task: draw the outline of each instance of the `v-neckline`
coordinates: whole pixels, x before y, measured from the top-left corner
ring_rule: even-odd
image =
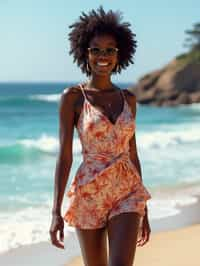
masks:
[[[123,106],[122,110],[118,116],[117,117],[117,118],[114,123],[107,117],[108,116],[104,114],[100,109],[95,106],[88,100],[86,96],[84,96],[84,101],[86,102],[94,109],[98,112],[100,113],[100,115],[104,117],[113,127],[116,126],[119,120],[123,114],[125,109],[126,101],[126,100],[123,96],[123,94],[122,96],[123,100]],[[122,92],[120,90],[120,94],[122,94]]]

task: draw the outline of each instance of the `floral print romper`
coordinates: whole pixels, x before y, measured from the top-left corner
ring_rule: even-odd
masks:
[[[129,154],[129,142],[133,135],[136,127],[133,115],[122,90],[120,92],[124,101],[123,109],[114,124],[97,108],[89,102],[83,87],[80,83],[80,87],[84,96],[84,101],[82,110],[78,121],[77,128],[78,133],[82,146],[82,150],[83,160],[77,171],[74,179],[66,195],[69,199],[69,206],[63,218],[71,226],[83,229],[97,229],[105,226],[108,219],[121,213],[128,212],[137,212],[143,217],[145,213],[145,209],[146,201],[152,197],[143,184],[140,176],[134,164],[130,159]]]

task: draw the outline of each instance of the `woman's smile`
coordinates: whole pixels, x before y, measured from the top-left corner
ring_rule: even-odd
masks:
[[[107,62],[97,62],[97,65],[102,67],[103,66],[104,67],[109,65],[109,63]]]

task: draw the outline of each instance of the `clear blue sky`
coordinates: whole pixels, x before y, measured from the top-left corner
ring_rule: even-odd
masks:
[[[137,36],[138,45],[135,57],[135,64],[130,66],[124,71],[114,77],[113,81],[130,82],[135,82],[140,77],[146,73],[161,67],[167,63],[178,54],[187,51],[182,45],[186,36],[184,30],[192,28],[193,23],[200,22],[200,0],[149,1],[139,0],[110,0],[92,1],[71,0],[73,1],[61,0],[0,0],[0,81],[73,81],[82,81],[87,78],[77,67],[73,62],[73,57],[68,55],[69,50],[68,35],[69,31],[68,26],[78,18],[82,11],[87,12],[98,7],[102,4],[106,12],[110,9],[123,11],[124,21],[130,21],[133,30]]]

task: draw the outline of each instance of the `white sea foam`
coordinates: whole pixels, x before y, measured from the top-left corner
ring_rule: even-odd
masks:
[[[23,145],[28,148],[35,148],[44,152],[52,153],[56,153],[58,149],[58,140],[54,137],[49,136],[45,134],[41,134],[43,135],[40,138],[36,139],[25,139],[17,141],[19,143]]]
[[[156,197],[148,202],[149,212],[149,218],[152,219],[158,219],[176,215],[180,213],[181,211],[180,207],[186,206],[189,205],[196,203],[198,199],[196,197],[192,196],[179,195],[175,196],[171,196],[169,195],[168,197],[160,199],[161,198],[156,198]]]
[[[56,138],[48,135],[44,133],[37,139],[25,139],[17,141],[17,143],[19,143],[23,145],[27,148],[35,148],[43,152],[52,153],[54,153],[53,154],[58,152],[59,144],[59,140]],[[75,154],[79,154],[81,151],[81,144],[79,138],[74,138],[73,141],[73,153]]]
[[[200,139],[200,133],[199,135],[200,129],[198,128],[192,128],[187,130],[171,131],[166,132],[164,131],[157,131],[145,133],[138,133],[137,138],[138,144],[142,148],[147,148],[149,149],[154,148],[158,149],[176,145],[185,144],[199,143]],[[57,138],[48,135],[44,133],[37,139],[24,139],[17,142],[29,148],[35,148],[44,152],[53,153],[58,153],[58,147],[59,143]],[[81,151],[81,145],[79,137],[74,137],[73,142],[73,150],[74,154],[79,154]]]
[[[199,143],[200,139],[200,128],[198,127],[186,129],[181,129],[180,126],[178,131],[162,131],[160,130],[152,132],[142,133],[138,134],[137,140],[138,138],[139,145],[144,148],[165,148],[165,147],[177,145],[182,144]]]
[[[176,107],[179,108],[181,108],[179,109],[184,108],[185,110],[185,108],[197,110],[200,110],[200,103],[194,103],[190,104],[189,105],[187,104],[182,104]]]
[[[1,223],[0,232],[1,238],[4,241],[0,241],[0,252],[6,251],[12,248],[15,248],[20,246],[34,243],[38,243],[42,241],[50,241],[49,231],[51,223],[51,216],[52,200],[48,199],[46,202],[42,202],[40,207],[30,207],[14,212],[6,212],[0,211],[0,225]],[[74,232],[73,228],[66,225],[65,222],[65,227],[64,234],[66,239],[68,236],[68,232]],[[67,201],[63,206],[67,207]]]
[[[149,211],[149,217],[152,219],[158,219],[176,215],[180,213],[181,211],[181,207],[182,207],[194,204],[198,201],[198,197],[196,196],[200,195],[200,187],[197,182],[196,182],[188,184],[186,182],[175,187],[162,187],[158,188],[158,187],[151,191],[152,199],[148,201]]]
[[[39,94],[35,95],[32,95],[28,96],[29,99],[34,100],[44,101],[51,102],[58,102],[60,100],[61,94]]]

